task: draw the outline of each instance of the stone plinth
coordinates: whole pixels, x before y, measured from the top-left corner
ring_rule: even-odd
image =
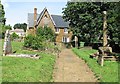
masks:
[[[102,67],[104,63],[104,57],[108,57],[109,58],[110,57],[112,52],[112,48],[110,47],[99,47],[99,51],[98,62]]]
[[[99,54],[105,55],[108,56],[111,52],[112,54],[112,48],[110,47],[99,47]]]

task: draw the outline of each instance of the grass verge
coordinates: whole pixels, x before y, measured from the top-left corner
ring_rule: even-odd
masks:
[[[72,49],[74,53],[84,60],[85,60],[85,61],[91,69],[93,71],[100,82],[118,82],[119,81],[118,74],[118,62],[106,61],[104,61],[104,66],[103,67],[99,65],[98,64],[96,59],[92,59],[88,56],[91,54],[95,52],[97,52],[97,50],[83,48],[81,49],[74,48]]]
[[[15,51],[16,51],[16,53],[32,54],[36,54],[36,53],[40,55],[41,57],[41,58],[37,60],[38,59],[25,58],[9,57],[2,57],[2,81],[5,82],[50,82],[52,81],[52,77],[54,65],[56,57],[50,54],[47,54],[43,52],[44,53],[31,51],[25,50],[24,51],[22,47],[23,43],[21,42],[12,42],[12,50]]]

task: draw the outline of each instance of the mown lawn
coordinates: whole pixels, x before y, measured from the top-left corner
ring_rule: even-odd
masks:
[[[0,84],[2,81],[2,66],[1,68],[2,64],[2,56],[1,58],[2,54],[2,39],[0,39]]]
[[[99,65],[98,64],[96,59],[92,59],[88,56],[91,54],[95,52],[97,52],[97,50],[90,49],[84,48],[79,49],[75,48],[72,49],[74,53],[84,60],[85,60],[85,61],[95,74],[97,78],[98,78],[100,82],[118,82],[119,81],[118,74],[118,62],[106,61],[104,62],[104,66],[103,67]]]
[[[54,65],[56,57],[50,54],[47,54],[43,52],[44,53],[31,51],[25,50],[24,51],[22,47],[23,43],[24,42],[12,42],[12,47],[13,51],[16,51],[16,53],[32,54],[36,54],[36,53],[40,55],[41,57],[41,58],[37,60],[38,59],[25,58],[9,57],[2,57],[2,81],[5,82],[50,82],[52,81],[52,77]]]

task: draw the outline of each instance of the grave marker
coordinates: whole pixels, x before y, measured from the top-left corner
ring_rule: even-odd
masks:
[[[3,50],[3,55],[9,54],[12,53],[11,40],[9,30],[6,30],[4,43]]]

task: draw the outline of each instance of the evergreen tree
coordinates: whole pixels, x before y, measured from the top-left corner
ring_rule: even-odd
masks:
[[[70,26],[72,31],[73,31],[73,34],[77,36],[79,39],[79,41],[92,42],[90,43],[96,42],[100,42],[102,36],[103,30],[102,32],[103,26],[103,11],[107,11],[107,19],[108,37],[110,38],[109,43],[114,42],[114,43],[118,43],[119,41],[119,36],[120,36],[119,32],[120,30],[118,26],[117,21],[120,19],[116,20],[116,19],[118,16],[118,12],[119,6],[120,4],[117,2],[105,2],[107,3],[103,2],[69,2],[71,1],[67,2],[66,8],[63,8],[63,17],[65,20],[70,22]]]

